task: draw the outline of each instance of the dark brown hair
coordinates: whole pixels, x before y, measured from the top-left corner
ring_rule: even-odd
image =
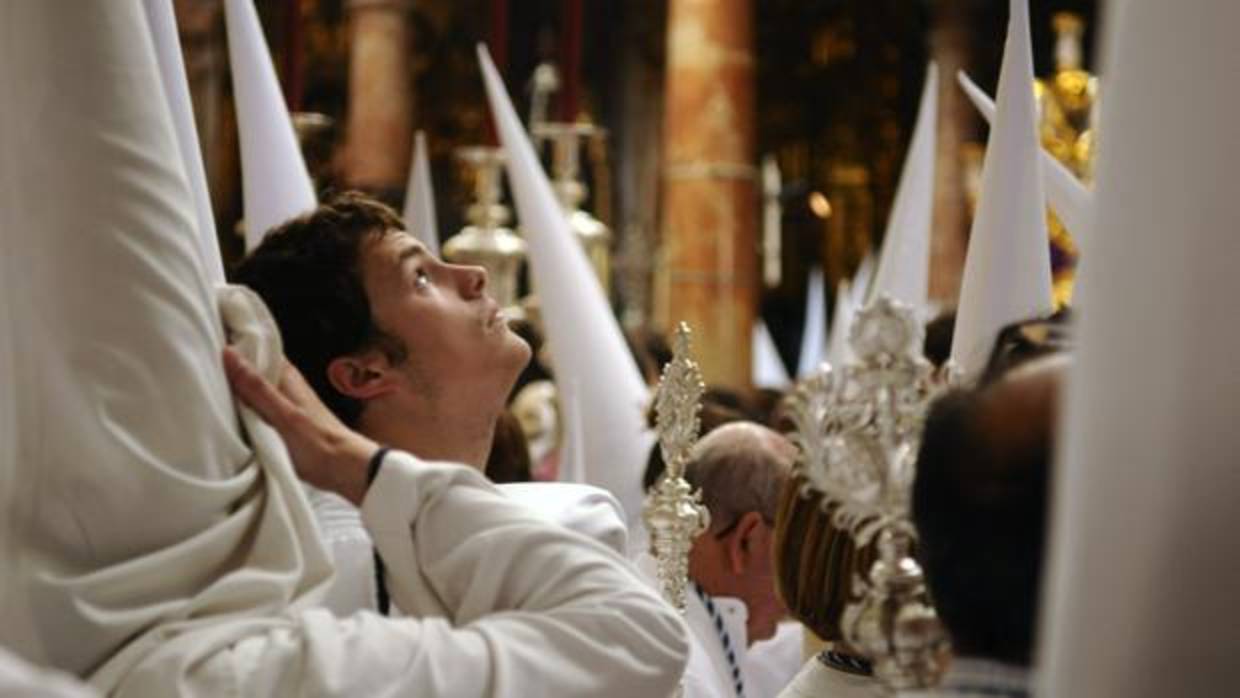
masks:
[[[327,368],[332,360],[371,348],[381,349],[393,362],[405,359],[405,345],[375,327],[362,279],[361,258],[363,246],[405,226],[394,210],[356,191],[339,194],[312,211],[280,225],[268,233],[261,244],[234,269],[233,279],[257,292],[270,309],[283,337],[285,353],[328,407],[347,425],[355,425],[363,403],[336,391],[327,379]]]

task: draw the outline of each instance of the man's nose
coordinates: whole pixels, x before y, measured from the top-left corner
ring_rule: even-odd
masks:
[[[474,298],[482,296],[485,292],[488,279],[488,275],[486,269],[481,266],[462,266],[460,275],[461,279],[461,291],[464,296],[468,298]]]

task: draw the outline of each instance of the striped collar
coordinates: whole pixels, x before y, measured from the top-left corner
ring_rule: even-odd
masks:
[[[872,676],[872,665],[870,661],[864,658],[828,649],[824,649],[815,657],[820,663],[832,669],[851,674],[862,676]]]
[[[692,586],[696,594],[705,607],[720,643],[728,665],[729,675],[737,698],[745,698],[745,690],[741,667],[736,654],[740,649],[728,630],[723,615],[712,598],[697,582],[693,582]]]

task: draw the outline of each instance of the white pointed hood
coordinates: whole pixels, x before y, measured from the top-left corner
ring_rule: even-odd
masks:
[[[959,299],[951,356],[967,379],[976,377],[983,369],[999,329],[1012,322],[1052,312],[1049,248],[1037,131],[1037,111],[1031,86],[1033,78],[1027,0],[1011,0],[1008,32],[999,82],[996,121],[991,131],[983,165],[980,198],[973,221]]]
[[[172,117],[178,148],[193,199],[204,270],[212,284],[222,284],[225,280],[224,272],[205,172],[174,12],[171,0],[142,0],[152,38],[162,86]]]
[[[1043,181],[1048,202],[1068,230],[1079,243],[1092,233],[1093,225],[1094,197],[1092,192],[1064,165],[1043,148],[1040,153]],[[977,110],[989,124],[994,122],[995,105],[988,95],[962,71],[957,73],[958,82]]]
[[[498,137],[507,154],[506,165],[515,204],[527,240],[530,267],[539,299],[557,381],[574,381],[580,413],[587,483],[608,489],[620,500],[631,523],[639,521],[642,502],[641,478],[654,435],[645,424],[644,412],[650,396],[610,306],[579,243],[569,229],[568,221],[484,46],[478,46],[479,58]]]
[[[827,336],[825,298],[825,282],[822,268],[815,265],[810,272],[807,286],[806,307],[800,351],[798,357],[797,378],[808,377],[826,357],[827,345]]]
[[[1237,551],[1240,432],[1236,427],[1240,388],[1235,361],[1240,349],[1240,326],[1234,320],[1235,299],[1240,297],[1235,175],[1240,156],[1240,93],[1234,86],[1240,63],[1234,28],[1240,25],[1240,3],[1195,3],[1191,12],[1178,3],[1130,2],[1109,5],[1104,31],[1106,104],[1099,130],[1106,138],[1096,166],[1097,234],[1086,240],[1083,254],[1092,262],[1079,283],[1076,363],[1066,396],[1055,476],[1040,639],[1039,696],[1122,696],[1133,698],[1234,695],[1239,678],[1240,625],[1236,623],[1240,574]]]
[[[271,228],[317,207],[317,198],[305,165],[256,11],[252,0],[224,0],[224,6],[241,156],[246,250],[254,249]]]
[[[866,296],[871,300],[883,294],[914,308],[923,319],[928,315],[927,302],[928,295],[930,238],[933,208],[938,81],[937,66],[932,62],[927,68],[918,115],[888,221],[874,281]]]
[[[832,312],[827,360],[833,368],[839,368],[852,360],[854,356],[849,340],[849,331],[856,313],[857,305],[853,291],[847,279],[841,279],[837,285],[833,314]]]
[[[421,241],[434,256],[439,257],[440,253],[434,196],[424,131],[418,130],[415,135],[413,155],[405,198],[403,216],[408,232]]]
[[[849,289],[852,305],[858,309],[865,305],[874,277],[877,264],[875,256],[872,251],[868,251],[857,268],[849,283]]]
[[[751,342],[752,380],[755,387],[762,388],[782,389],[788,387],[791,382],[788,372],[779,354],[768,327],[764,321],[759,317],[753,326]]]

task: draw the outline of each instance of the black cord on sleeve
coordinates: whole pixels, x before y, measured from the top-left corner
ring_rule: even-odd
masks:
[[[368,463],[367,470],[367,488],[373,483],[377,476],[378,472],[387,453],[391,450],[390,447],[382,446],[376,450]]]

